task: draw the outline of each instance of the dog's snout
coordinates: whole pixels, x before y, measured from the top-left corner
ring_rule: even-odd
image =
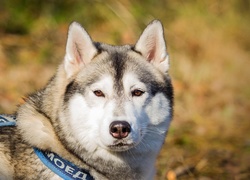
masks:
[[[115,121],[111,123],[110,126],[110,133],[114,138],[118,139],[122,139],[127,137],[131,131],[131,127],[129,123],[125,121]]]

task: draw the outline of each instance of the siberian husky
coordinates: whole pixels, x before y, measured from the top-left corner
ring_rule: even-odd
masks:
[[[145,29],[135,45],[114,46],[93,41],[81,25],[73,21],[69,28],[65,57],[55,74],[44,88],[28,97],[23,105],[20,105],[14,116],[0,115],[0,173],[0,179],[97,179],[121,180],[126,179],[154,179],[155,173],[155,161],[165,139],[173,113],[173,90],[168,72],[169,68],[169,58],[166,49],[162,24],[158,20],[154,20]]]

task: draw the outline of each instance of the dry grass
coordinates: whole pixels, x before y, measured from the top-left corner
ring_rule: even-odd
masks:
[[[82,3],[77,1],[76,11],[63,19],[63,12],[55,17],[51,16],[48,12],[44,12],[30,25],[24,26],[27,32],[19,34],[8,31],[2,17],[8,17],[9,11],[5,11],[0,14],[0,26],[5,30],[0,30],[0,113],[10,113],[14,111],[24,95],[42,87],[52,74],[63,57],[68,24],[74,19],[82,22],[95,40],[117,44],[134,43],[140,32],[151,19],[160,18],[165,26],[168,48],[171,58],[171,70],[175,91],[175,115],[165,144],[157,161],[157,179],[175,179],[171,174],[180,170],[184,173],[177,179],[250,179],[250,123],[249,119],[250,105],[250,73],[249,69],[250,49],[250,11],[248,2],[232,0],[225,2],[210,1],[206,2],[191,1],[189,2],[175,1],[167,3],[163,1],[155,2],[147,1],[143,4],[139,1],[134,2],[126,0],[121,2],[112,3],[108,1],[95,2],[93,8],[91,2],[84,5],[92,8],[90,15],[86,7],[81,11],[78,6]],[[184,171],[187,166],[188,172]]]

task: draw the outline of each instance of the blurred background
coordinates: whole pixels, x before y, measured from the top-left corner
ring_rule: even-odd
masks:
[[[170,73],[172,77],[175,90],[175,114],[165,144],[157,161],[157,179],[197,179],[201,180],[224,179],[250,179],[250,62],[250,0],[212,0],[208,1],[190,0],[125,0],[121,1],[101,0],[70,0],[66,1],[44,0],[0,0],[0,113],[13,113],[26,95],[44,86],[55,71],[57,66],[63,60],[68,26],[73,21],[79,21],[95,41],[100,41],[112,44],[134,44],[142,31],[149,22],[154,19],[162,20],[165,30],[165,35],[171,60],[171,68]]]

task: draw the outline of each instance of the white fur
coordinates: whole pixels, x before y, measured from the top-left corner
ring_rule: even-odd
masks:
[[[118,120],[125,120],[130,124],[132,128],[132,132],[126,139],[126,144],[138,144],[141,137],[141,131],[140,124],[143,118],[142,113],[142,106],[147,96],[146,92],[140,97],[131,97],[131,92],[134,88],[138,88],[146,90],[146,86],[142,83],[137,80],[128,81],[129,75],[124,81],[125,93],[127,98],[124,103],[124,113],[120,114],[117,116],[114,112],[117,107],[117,98],[114,93],[113,86],[113,81],[110,76],[106,76],[99,81],[91,85],[86,91],[85,95],[77,94],[71,99],[69,107],[71,120],[70,125],[78,142],[79,142],[84,146],[88,146],[88,151],[92,152],[96,150],[101,147],[105,149],[110,150],[109,146],[115,143],[116,139],[110,135],[109,131],[109,127],[112,122]],[[95,90],[101,90],[105,95],[105,97],[96,97],[93,92]]]
[[[134,88],[138,88],[143,90],[146,92],[142,96],[133,98],[130,102],[129,100],[126,107],[127,109],[127,114],[133,113],[130,116],[135,117],[135,125],[141,132],[143,137],[146,133],[148,135],[143,139],[147,139],[146,142],[142,142],[145,146],[141,146],[140,151],[144,151],[146,145],[148,151],[150,149],[157,152],[161,146],[162,141],[156,141],[154,139],[165,138],[165,134],[168,127],[170,123],[171,118],[169,106],[170,102],[163,94],[164,93],[159,93],[152,97],[150,102],[146,104],[146,100],[149,96],[147,88],[145,84],[139,81],[136,74],[132,73],[125,74],[123,79],[125,90],[128,94],[130,90]]]
[[[162,94],[158,94],[152,99],[151,104],[145,105],[146,100],[149,96],[146,85],[138,80],[135,74],[131,73],[124,74],[123,83],[125,98],[123,98],[123,102],[119,101],[115,95],[112,77],[106,75],[87,89],[84,95],[80,94],[75,94],[70,101],[69,108],[70,130],[78,142],[90,152],[94,152],[99,151],[101,155],[106,153],[106,157],[110,158],[107,154],[108,151],[112,151],[109,146],[114,144],[116,140],[109,132],[109,127],[112,122],[116,120],[126,120],[131,126],[132,130],[128,137],[124,141],[128,144],[132,144],[131,148],[140,143],[147,132],[153,130],[147,129],[150,126],[156,126],[164,122],[166,117],[170,118],[168,112],[169,103]],[[136,97],[132,97],[131,92],[135,89],[140,89],[145,92],[142,96]],[[116,116],[114,112],[117,108],[118,102],[123,104],[124,112]],[[166,126],[155,130],[156,136],[163,136],[165,132]],[[101,90],[105,95],[105,97],[96,97],[93,92],[95,90]],[[156,146],[160,148],[162,141]],[[155,142],[147,142],[148,144],[153,143],[155,146]],[[150,147],[154,149],[156,147]]]

